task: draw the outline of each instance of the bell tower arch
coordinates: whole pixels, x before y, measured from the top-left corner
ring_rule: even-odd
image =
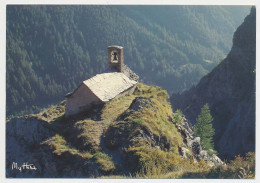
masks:
[[[108,64],[109,68],[114,69],[119,72],[123,72],[123,48],[122,46],[118,46],[114,45],[115,46],[108,46]]]

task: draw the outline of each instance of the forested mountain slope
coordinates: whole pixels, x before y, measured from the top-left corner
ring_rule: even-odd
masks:
[[[174,110],[181,109],[187,118],[194,124],[202,106],[207,102],[209,105],[214,119],[213,124],[216,133],[214,141],[215,140],[216,147],[222,157],[227,158],[231,158],[238,154],[243,155],[249,151],[255,151],[255,77],[256,55],[256,9],[253,7],[250,14],[245,19],[243,23],[236,31],[233,38],[233,45],[231,50],[227,57],[210,73],[201,79],[198,85],[180,94],[176,94],[172,95],[171,100]]]
[[[231,45],[231,39],[233,32],[249,11],[249,6],[116,6],[20,6],[8,5],[7,10],[7,29],[6,36],[7,42],[6,46],[7,54],[6,66],[7,90],[7,115],[16,114],[23,110],[31,111],[35,108],[60,101],[64,95],[74,89],[84,80],[106,69],[107,65],[107,54],[106,47],[110,45],[120,45],[124,47],[124,55],[125,61],[140,77],[144,82],[159,85],[171,92],[183,91],[194,84],[225,56]]]

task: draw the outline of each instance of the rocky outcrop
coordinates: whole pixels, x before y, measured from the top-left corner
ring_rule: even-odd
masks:
[[[179,151],[183,159],[184,158],[193,159],[193,161],[199,161],[203,160],[210,166],[216,166],[225,165],[225,164],[217,155],[216,156],[212,150],[207,151],[202,149],[200,142],[200,138],[198,137],[194,137],[193,131],[192,130],[189,126],[189,123],[187,119],[185,117],[182,125],[176,125],[179,132],[182,134],[183,140],[186,145],[186,147],[180,147],[180,149]]]
[[[40,148],[40,142],[41,142],[54,135],[54,133],[49,127],[48,123],[44,121],[39,120],[35,118],[16,118],[6,123],[6,129],[6,177],[38,177],[46,171],[45,173],[51,177],[56,173],[53,171],[51,153],[44,153]],[[34,170],[22,170],[22,171],[12,168],[13,163],[17,163],[17,166],[21,166],[22,164],[27,162],[34,165],[38,169]],[[50,169],[46,168],[44,170],[43,166],[50,166]]]
[[[138,90],[142,93],[144,91],[155,92],[150,96],[146,94],[134,98],[132,94],[121,100],[115,100],[98,110],[92,109],[93,114],[81,115],[69,119],[64,117],[64,105],[53,106],[45,111],[41,113],[13,119],[6,123],[6,128],[7,132],[6,139],[6,177],[11,178],[23,177],[24,178],[81,178],[98,177],[110,175],[128,175],[142,170],[143,161],[143,157],[149,157],[144,161],[147,163],[154,162],[154,158],[163,163],[168,163],[167,167],[175,167],[179,163],[191,163],[203,160],[211,166],[222,164],[217,158],[201,148],[200,139],[194,137],[191,126],[184,116],[180,116],[183,120],[183,125],[177,125],[172,116],[171,108],[164,93],[158,88],[153,88],[146,86],[147,89]],[[97,120],[91,118],[96,114],[102,117]],[[125,108],[120,112],[116,111],[121,107]],[[179,156],[188,159],[183,161]],[[168,162],[169,158],[176,161]],[[115,116],[113,113],[117,112]]]
[[[8,122],[7,121],[6,128],[7,133],[6,136],[6,177],[11,178],[36,178],[43,177],[47,178],[68,177],[81,177],[100,176],[100,172],[98,170],[98,166],[91,159],[87,161],[87,160],[79,156],[68,151],[63,151],[65,153],[57,154],[48,146],[41,143],[54,136],[57,132],[47,121],[41,120],[34,117],[22,117],[20,118],[15,118]]]
[[[171,102],[174,110],[180,109],[191,122],[194,125],[196,118],[200,112],[200,110],[204,104],[208,103],[213,117],[214,118],[213,125],[215,131],[215,135],[214,139],[215,143],[215,147],[218,151],[221,157],[226,158],[231,158],[238,154],[244,154],[255,149],[255,80],[256,28],[256,12],[255,7],[253,7],[250,14],[245,18],[244,23],[235,31],[233,39],[233,46],[227,57],[210,73],[201,79],[198,85],[180,94],[173,94],[171,97]]]
[[[153,107],[155,109],[153,106],[153,105],[150,98],[142,97],[136,97],[133,101],[129,108],[131,110],[135,111],[139,111],[143,109],[145,107]]]

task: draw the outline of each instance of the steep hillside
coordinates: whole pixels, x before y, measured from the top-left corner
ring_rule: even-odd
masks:
[[[39,107],[62,100],[64,95],[78,86],[82,81],[106,69],[107,63],[106,47],[112,44],[123,45],[125,62],[147,83],[153,83],[166,89],[170,92],[177,92],[188,88],[194,84],[224,57],[231,46],[231,38],[235,29],[249,11],[249,6],[20,6],[8,5],[7,10],[7,31],[6,35],[7,41],[7,59],[6,63],[7,73],[7,115],[16,114],[22,111],[34,111]]]
[[[253,7],[250,14],[245,19],[241,26],[239,26],[234,35],[233,40],[233,45],[231,50],[227,57],[210,73],[201,79],[198,85],[180,94],[174,94],[171,98],[173,109],[181,109],[187,118],[194,124],[201,107],[207,102],[209,105],[214,119],[213,124],[216,133],[215,140],[216,148],[222,157],[231,158],[239,154],[245,154],[246,152],[255,150],[255,76],[256,54],[256,9]]]
[[[7,132],[6,141],[6,176],[16,178],[43,177],[47,178],[68,177],[74,178],[81,177],[97,177],[132,178],[136,177],[153,178],[210,177],[215,177],[236,178],[240,167],[249,166],[251,172],[250,176],[254,178],[253,154],[250,155],[250,161],[240,161],[240,164],[235,167],[228,167],[214,154],[210,151],[205,151],[201,147],[199,138],[194,138],[192,132],[187,126],[187,122],[184,116],[180,116],[176,113],[173,114],[171,107],[168,101],[168,96],[166,91],[156,87],[139,84],[135,90],[134,94],[115,99],[101,107],[97,107],[73,117],[67,118],[64,117],[64,102],[61,103],[37,114],[14,118],[7,122],[6,127]],[[37,169],[26,169],[21,166],[26,162]],[[183,119],[183,125],[177,124],[176,118]],[[12,167],[13,163],[17,163],[17,167]],[[21,171],[16,168],[22,167]]]

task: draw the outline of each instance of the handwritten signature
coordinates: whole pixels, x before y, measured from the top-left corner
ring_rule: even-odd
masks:
[[[16,169],[20,171],[21,173],[23,169],[24,170],[37,170],[37,169],[34,164],[28,164],[28,162],[24,162],[21,166],[17,166],[19,165],[15,162],[13,162],[12,165],[12,170]]]

